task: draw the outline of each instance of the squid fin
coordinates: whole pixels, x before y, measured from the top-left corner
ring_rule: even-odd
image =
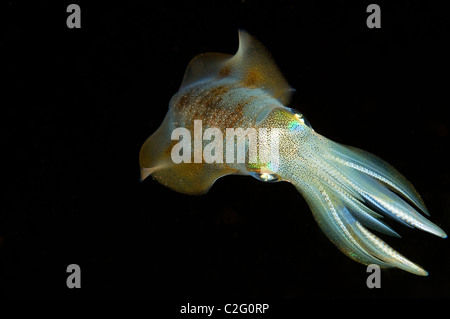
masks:
[[[141,149],[140,154],[141,180],[145,179],[150,175],[160,183],[178,192],[194,195],[198,195],[206,193],[211,187],[217,179],[225,175],[232,174],[237,171],[223,164],[191,163],[174,163],[171,157],[171,152],[174,145],[179,141],[175,140],[171,140],[171,133],[175,127],[169,111],[159,129],[147,139]]]
[[[259,88],[265,90],[284,105],[288,104],[294,89],[290,87],[288,83],[273,60],[265,47],[256,39],[244,30],[239,30],[239,48],[235,55],[216,53],[206,53],[198,55],[192,59],[187,68],[181,86],[183,88],[195,82],[227,78],[234,79],[240,82],[241,86],[254,89]]]
[[[280,101],[284,105],[288,105],[290,101],[294,89],[290,87],[288,83],[273,60],[265,47],[256,39],[244,30],[239,30],[239,48],[237,52],[230,61],[232,68],[233,75],[240,78],[244,87],[257,88],[261,88],[269,92],[272,96]]]
[[[191,61],[186,69],[182,83],[180,89],[190,85],[190,84],[202,81],[206,81],[209,79],[215,79],[222,76],[226,76],[227,68],[227,64],[232,57],[232,55],[212,52],[196,55]]]

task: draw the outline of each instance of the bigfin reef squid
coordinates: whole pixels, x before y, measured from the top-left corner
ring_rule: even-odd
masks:
[[[317,133],[301,113],[288,107],[293,91],[263,45],[244,30],[239,30],[239,46],[236,54],[204,53],[193,58],[186,69],[179,91],[170,100],[169,109],[160,127],[144,143],[140,152],[141,180],[151,176],[160,183],[178,192],[189,194],[205,194],[219,177],[231,174],[249,175],[266,182],[283,181],[292,183],[305,199],[324,234],[349,258],[366,265],[375,264],[381,267],[396,267],[416,275],[427,276],[427,271],[397,252],[371,231],[401,237],[382,220],[387,216],[405,225],[445,238],[447,234],[423,215],[429,215],[423,200],[410,182],[388,163],[365,151],[334,142]],[[172,139],[172,131],[181,126],[193,132],[194,120],[202,120],[202,129],[218,128],[224,133],[228,127],[278,129],[278,162],[275,170],[271,161],[262,161],[237,163],[212,162],[188,162],[174,163],[171,157],[171,150],[178,141]]]

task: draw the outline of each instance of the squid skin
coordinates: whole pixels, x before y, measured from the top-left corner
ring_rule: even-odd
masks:
[[[171,99],[167,115],[158,130],[146,140],[140,151],[141,180],[151,176],[162,184],[176,191],[189,194],[205,194],[218,178],[230,174],[249,175],[263,181],[283,181],[292,183],[305,198],[318,224],[325,234],[345,255],[362,264],[376,264],[382,267],[396,267],[414,274],[424,276],[429,273],[393,249],[376,235],[372,231],[394,236],[400,236],[382,220],[387,216],[408,226],[445,238],[446,232],[423,216],[429,214],[422,199],[410,182],[388,163],[367,152],[331,141],[315,131],[301,113],[288,107],[293,91],[261,43],[244,31],[239,30],[239,51],[234,55],[215,53],[207,53],[196,56],[187,67],[180,89]],[[262,161],[238,163],[173,163],[170,152],[177,141],[172,139],[172,131],[180,126],[194,132],[194,120],[202,120],[202,129],[219,128],[223,133],[228,128],[278,128],[279,137],[277,170],[271,161]],[[203,141],[204,147],[209,141]]]

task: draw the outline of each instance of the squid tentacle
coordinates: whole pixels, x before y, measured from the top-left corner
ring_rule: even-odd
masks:
[[[360,171],[377,179],[408,199],[424,212],[428,216],[430,215],[421,197],[410,182],[400,173],[396,169],[386,162],[378,157],[366,151],[350,146],[345,147],[334,142],[330,150],[331,150],[330,155],[334,155],[332,159],[356,170]]]
[[[414,204],[423,202],[414,187],[396,170],[391,166],[368,152],[364,152],[365,158],[359,156],[360,151],[356,152],[354,148],[350,148],[346,151],[344,146],[340,146],[340,155],[346,159],[344,162],[341,157],[333,157],[333,160],[343,165],[341,170],[349,179],[354,181],[353,185],[357,188],[358,193],[362,196],[367,203],[372,205],[388,216],[404,224],[433,234],[446,239],[446,233],[439,227],[428,220],[404,200],[391,190],[393,188],[410,200]],[[387,170],[396,174],[386,174]],[[377,159],[377,164],[372,160]],[[378,165],[382,162],[382,166]]]
[[[311,190],[305,192],[305,187],[301,187],[299,190],[303,195],[312,209],[313,215],[320,226],[327,236],[344,254],[357,261],[364,264],[376,264],[385,268],[396,267],[417,275],[427,276],[428,272],[399,253],[362,225],[350,212],[348,208],[339,197],[335,190],[324,184],[320,183],[308,188]]]
[[[343,189],[335,186],[334,188],[336,192],[340,195],[342,199],[348,206],[348,208],[352,215],[359,220],[366,226],[370,228],[385,234],[397,237],[401,237],[399,234],[380,220],[384,217],[368,207],[364,205],[364,201],[363,197],[355,197],[348,193]],[[323,174],[328,174],[331,172],[335,172],[335,175],[332,175],[334,179],[344,181],[350,183],[350,187],[354,187],[356,189],[357,186],[350,181],[341,173],[338,170],[328,163],[321,163],[317,161],[316,163],[320,163],[320,167],[325,169],[319,171]],[[360,194],[356,192],[358,195]]]
[[[395,170],[385,162],[381,168],[373,160],[374,156],[368,156],[364,158],[357,156],[353,157],[354,150],[330,141],[312,131],[307,145],[314,145],[314,154],[308,157],[302,156],[300,160],[302,168],[296,167],[292,172],[294,178],[291,181],[306,199],[316,220],[324,232],[339,249],[351,258],[365,264],[376,263],[383,267],[396,267],[417,275],[425,276],[429,274],[421,267],[407,259],[366,228],[364,225],[377,231],[386,234],[400,237],[397,233],[380,220],[383,214],[407,225],[433,234],[445,238],[446,234],[442,229],[428,220],[404,200],[391,190],[392,177],[384,172]],[[416,192],[409,183],[406,187],[401,181],[407,180],[397,172],[395,187],[399,189],[408,189],[409,194]],[[295,172],[307,170],[312,176],[299,175]],[[338,146],[340,157],[328,154],[336,150]],[[308,153],[307,146],[300,150]],[[384,171],[382,179],[380,174],[374,173]],[[382,180],[389,181],[383,184]]]

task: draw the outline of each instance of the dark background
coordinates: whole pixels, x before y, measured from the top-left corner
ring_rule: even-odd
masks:
[[[265,184],[249,177],[231,176],[219,179],[206,196],[179,195],[150,179],[140,182],[138,156],[143,141],[157,129],[167,111],[169,100],[178,88],[190,58],[207,50],[234,54],[238,44],[238,28],[245,29],[266,45],[290,84],[297,90],[291,106],[301,111],[319,133],[338,142],[359,147],[380,156],[400,170],[418,189],[431,213],[431,220],[450,233],[450,182],[448,158],[449,119],[444,114],[448,106],[448,74],[443,65],[450,55],[445,45],[449,40],[447,11],[435,1],[374,2],[381,6],[382,29],[368,29],[366,8],[370,1],[235,1],[200,3],[189,1],[184,4],[141,0],[93,5],[86,1],[74,1],[81,6],[81,29],[66,28],[66,1],[46,5],[14,1],[2,4],[2,72],[8,83],[3,89],[1,107],[3,174],[2,183],[7,189],[0,214],[0,289],[7,298],[138,298],[191,300],[195,298],[231,300],[237,298],[273,299],[302,298],[450,298],[450,241],[392,223],[403,239],[382,238],[431,273],[428,277],[418,277],[397,269],[382,271],[382,289],[368,289],[366,267],[347,258],[323,236],[302,196],[289,183]],[[81,266],[81,290],[66,288],[67,266],[74,263]]]

